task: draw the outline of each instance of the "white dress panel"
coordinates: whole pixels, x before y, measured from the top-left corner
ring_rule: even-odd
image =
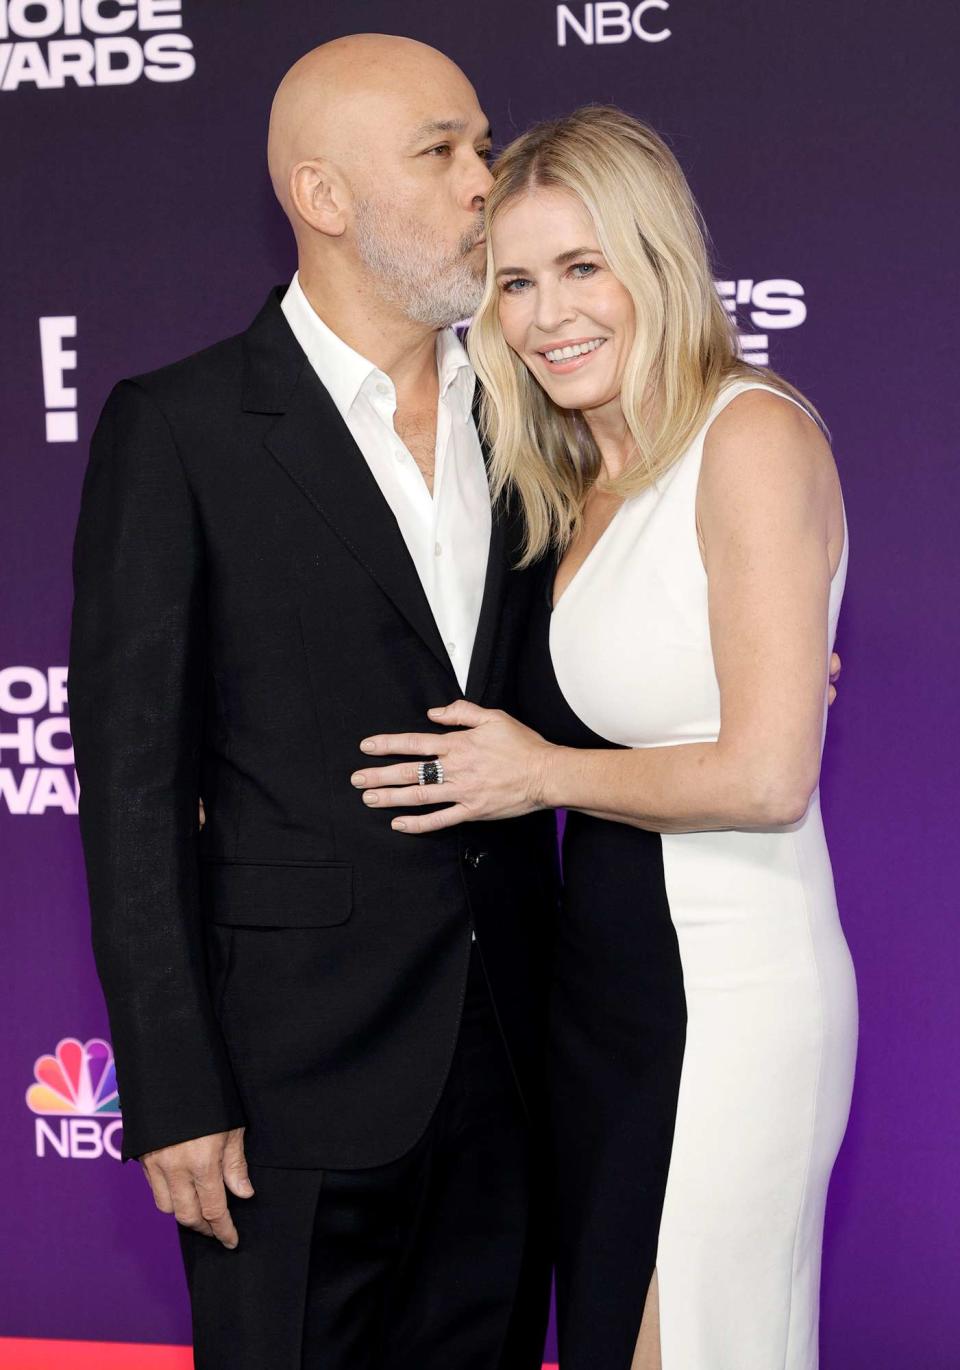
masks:
[[[840,924],[817,792],[801,822],[787,829],[670,834],[662,837],[666,889],[683,965],[688,1025],[675,1135],[658,1248],[663,1370],[814,1370],[818,1363],[818,1308],[823,1219],[828,1181],[849,1113],[857,1039],[857,1001],[853,969]],[[741,380],[724,388],[693,443],[657,486],[624,503],[563,595],[551,619],[551,654],[557,679],[569,706],[588,727],[611,741],[636,748],[716,740],[720,727],[720,698],[710,641],[706,577],[696,537],[695,504],[706,430],[719,412],[743,391],[767,386]],[[832,652],[848,560],[846,536],[841,561],[830,587],[827,655]]]

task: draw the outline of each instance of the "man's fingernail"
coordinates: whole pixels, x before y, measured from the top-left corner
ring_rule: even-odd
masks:
[[[356,773],[351,776],[351,783],[355,786],[359,787],[365,784],[366,778],[363,773]]]
[[[360,749],[365,752],[373,752],[375,749],[375,745],[370,739],[366,739],[360,743]]]
[[[240,1187],[244,1194],[248,1196],[253,1195],[254,1191],[252,1184],[249,1180],[244,1180],[240,1182]]]
[[[391,825],[394,830],[402,831],[406,831],[406,824],[404,820],[400,819],[394,819]]]
[[[370,805],[376,805],[379,801],[379,795],[374,791],[368,791],[363,794],[363,803]]]
[[[440,714],[444,711],[442,706],[428,709],[428,716],[432,716]]]

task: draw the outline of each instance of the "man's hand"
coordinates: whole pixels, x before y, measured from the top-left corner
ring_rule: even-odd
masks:
[[[838,681],[842,667],[841,659],[835,651],[831,656],[829,678],[830,682],[828,692],[828,704],[832,705],[837,697],[836,681]]]
[[[216,1237],[228,1250],[238,1246],[238,1235],[228,1208],[226,1190],[239,1199],[252,1197],[254,1191],[248,1175],[243,1144],[243,1127],[228,1132],[209,1135],[146,1153],[139,1158],[151,1188],[156,1205],[162,1212],[174,1214],[178,1222],[205,1235]]]

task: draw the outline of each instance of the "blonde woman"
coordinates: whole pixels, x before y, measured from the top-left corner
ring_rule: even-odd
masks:
[[[518,501],[526,521],[525,564],[541,562],[544,585],[521,667],[524,724],[461,701],[430,714],[448,733],[366,739],[365,751],[439,757],[447,807],[392,820],[409,834],[551,806],[569,809],[564,842],[565,891],[552,1000],[551,1083],[557,1178],[560,1351],[563,1370],[812,1370],[816,1366],[821,1242],[827,1185],[848,1116],[858,1032],[855,981],[839,918],[817,795],[829,666],[847,563],[846,527],[837,471],[815,411],[783,380],[739,361],[732,325],[714,290],[698,213],[677,162],[651,129],[616,110],[593,107],[526,133],[501,156],[487,207],[489,261],[485,296],[469,341],[483,387],[495,493]],[[365,802],[406,808],[438,799],[409,762],[364,771]]]

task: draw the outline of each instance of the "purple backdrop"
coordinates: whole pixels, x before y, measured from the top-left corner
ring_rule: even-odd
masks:
[[[960,1329],[956,1239],[960,1209],[952,1144],[960,1134],[953,1060],[960,1029],[953,788],[957,764],[957,385],[942,372],[953,327],[958,191],[951,145],[957,118],[951,83],[960,27],[956,7],[859,0],[643,0],[639,5],[493,0],[479,7],[425,0],[276,4],[219,0],[0,0],[0,114],[6,187],[0,253],[6,269],[0,325],[4,576],[0,609],[0,828],[7,1019],[0,1071],[5,1240],[0,1278],[0,1336],[174,1343],[188,1340],[186,1302],[172,1225],[153,1210],[139,1169],[111,1159],[116,1117],[86,1097],[44,1117],[27,1106],[36,1061],[69,1037],[85,1042],[108,1033],[90,953],[64,695],[71,539],[89,435],[110,385],[245,327],[271,285],[293,272],[292,244],[263,169],[266,113],[278,76],[307,47],[346,31],[389,29],[425,39],[451,54],[474,79],[501,143],[535,119],[594,100],[619,102],[668,134],[691,179],[715,238],[719,287],[737,316],[747,354],[769,360],[814,399],[832,428],[851,524],[851,571],[839,635],[846,673],[828,734],[824,803],[843,919],[859,975],[863,1033],[853,1115],[832,1186],[824,1267],[822,1358],[826,1370],[944,1370],[957,1364]],[[39,1076],[58,1084],[49,1061]]]

